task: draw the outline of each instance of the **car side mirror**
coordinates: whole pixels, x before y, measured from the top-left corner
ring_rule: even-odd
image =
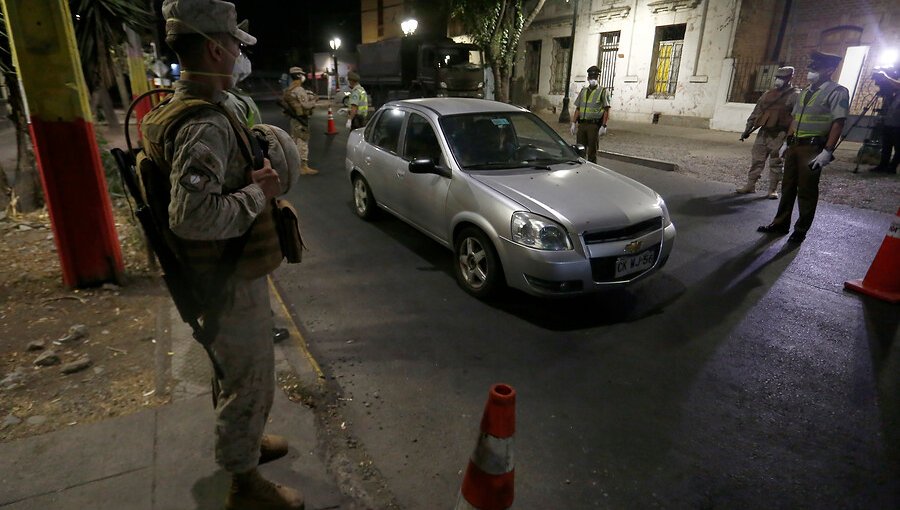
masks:
[[[583,158],[586,157],[586,148],[584,145],[580,144],[573,144],[571,147],[576,151],[579,156]]]
[[[435,164],[434,160],[429,158],[412,160],[409,164],[409,172],[415,174],[435,174],[447,178],[451,178],[451,173],[449,169]]]

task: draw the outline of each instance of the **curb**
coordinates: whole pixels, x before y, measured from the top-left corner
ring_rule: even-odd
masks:
[[[280,351],[287,363],[307,387],[313,387],[320,392],[324,390],[326,378],[320,366],[311,353],[296,318],[285,301],[274,279],[270,274],[268,280],[269,292],[276,326],[287,328],[290,333],[290,338],[276,344],[276,351]]]
[[[645,158],[614,152],[599,150],[597,152],[598,157],[620,161],[658,169],[666,171],[678,171],[679,169],[678,164],[650,158]]]

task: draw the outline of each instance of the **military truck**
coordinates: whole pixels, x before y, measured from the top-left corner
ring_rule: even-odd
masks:
[[[481,52],[476,45],[457,43],[448,38],[439,39],[409,36],[400,38],[391,38],[376,42],[358,45],[358,70],[362,84],[369,95],[372,107],[376,108],[390,100],[422,97],[463,97],[484,98],[484,77]]]

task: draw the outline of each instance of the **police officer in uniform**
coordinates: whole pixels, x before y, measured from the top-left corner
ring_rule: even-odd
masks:
[[[876,80],[883,98],[884,123],[882,127],[881,146],[881,156],[879,164],[871,169],[871,172],[895,174],[900,166],[900,78],[900,70],[893,68],[876,71]]]
[[[295,141],[302,160],[302,165],[299,174],[304,175],[315,175],[319,171],[309,167],[308,163],[309,153],[308,142],[310,137],[309,120],[316,105],[317,95],[304,87],[305,73],[301,67],[292,67],[288,70],[293,82],[283,91],[283,100],[292,111],[293,115],[290,119],[291,135]],[[305,119],[305,124],[297,118]]]
[[[610,106],[608,90],[604,87],[600,87],[598,79],[600,71],[597,66],[592,66],[587,69],[588,85],[582,88],[577,97],[574,104],[575,108],[571,123],[570,132],[576,136],[576,143],[586,146],[586,155],[588,160],[595,163],[599,137],[606,135]]]
[[[348,103],[350,108],[349,113],[349,117],[346,128],[350,129],[356,129],[366,125],[368,113],[368,98],[367,93],[360,83],[360,77],[357,72],[352,71],[348,73],[347,79],[351,87],[351,92]]]
[[[792,243],[799,243],[804,240],[813,221],[819,194],[819,183],[822,169],[834,159],[833,152],[840,138],[849,110],[849,90],[831,80],[832,75],[840,65],[841,57],[816,51],[811,54],[808,75],[809,86],[803,90],[793,110],[793,120],[786,140],[779,152],[785,160],[782,195],[774,220],[769,224],[758,228],[759,232],[783,235],[788,233],[795,199],[798,203],[799,216],[794,225],[794,231],[788,241]]]
[[[221,0],[165,0],[161,9],[166,23],[166,41],[178,55],[183,71],[172,100],[162,103],[145,117],[142,126],[144,152],[169,179],[171,196],[168,211],[170,243],[189,274],[198,296],[202,296],[204,329],[211,327],[215,333],[211,348],[222,373],[216,411],[216,462],[231,475],[231,484],[226,509],[304,509],[303,497],[298,491],[269,482],[261,476],[256,466],[287,454],[287,444],[283,438],[263,434],[274,396],[274,349],[270,338],[272,322],[266,276],[280,264],[282,258],[271,209],[271,199],[281,193],[281,182],[268,161],[257,171],[244,153],[246,128],[224,106],[225,90],[234,84],[233,71],[242,44],[255,45],[256,38],[237,28],[235,5]],[[246,238],[230,274],[222,274],[220,261],[229,251],[227,239]],[[220,289],[213,297],[211,289]]]
[[[745,130],[740,137],[740,142],[748,138],[754,129],[759,129],[751,154],[752,160],[746,185],[737,189],[736,193],[745,194],[754,193],[757,182],[760,178],[767,160],[769,161],[769,178],[767,199],[779,199],[777,191],[783,171],[783,159],[777,154],[784,142],[793,119],[792,112],[800,90],[790,85],[794,72],[794,67],[781,67],[775,72],[774,87],[762,95],[748,119]]]

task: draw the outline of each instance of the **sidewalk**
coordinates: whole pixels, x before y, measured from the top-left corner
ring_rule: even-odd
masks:
[[[11,510],[42,508],[66,509],[221,509],[229,486],[228,476],[214,462],[214,415],[211,405],[209,385],[210,369],[203,350],[191,337],[189,329],[180,319],[168,300],[158,316],[158,362],[158,381],[168,379],[173,383],[172,403],[161,407],[88,425],[79,426],[0,445],[0,509]],[[312,409],[288,399],[278,385],[268,431],[286,436],[291,448],[288,456],[259,468],[269,479],[301,489],[307,498],[307,509],[339,509],[356,508],[342,493],[327,468],[317,435],[315,414]],[[307,357],[304,342],[274,287],[270,286],[276,325],[288,327],[292,337],[276,345],[276,371],[280,384],[287,380],[306,388],[319,387],[321,374],[314,361]]]
[[[727,183],[737,187],[745,184],[750,163],[750,156],[755,134],[744,142],[738,141],[739,133],[617,120],[612,110],[607,135],[600,139],[599,148],[601,158],[622,159],[630,162],[678,172],[704,180]],[[894,214],[899,204],[896,197],[900,196],[900,176],[869,173],[870,164],[860,164],[858,173],[853,173],[856,157],[861,144],[853,142],[842,142],[835,154],[836,160],[824,169],[820,185],[820,200],[827,202]],[[569,124],[558,123],[558,113],[544,110],[536,113],[566,140],[575,143],[575,137],[569,133]],[[757,197],[761,198],[768,185],[767,169],[757,184]]]

